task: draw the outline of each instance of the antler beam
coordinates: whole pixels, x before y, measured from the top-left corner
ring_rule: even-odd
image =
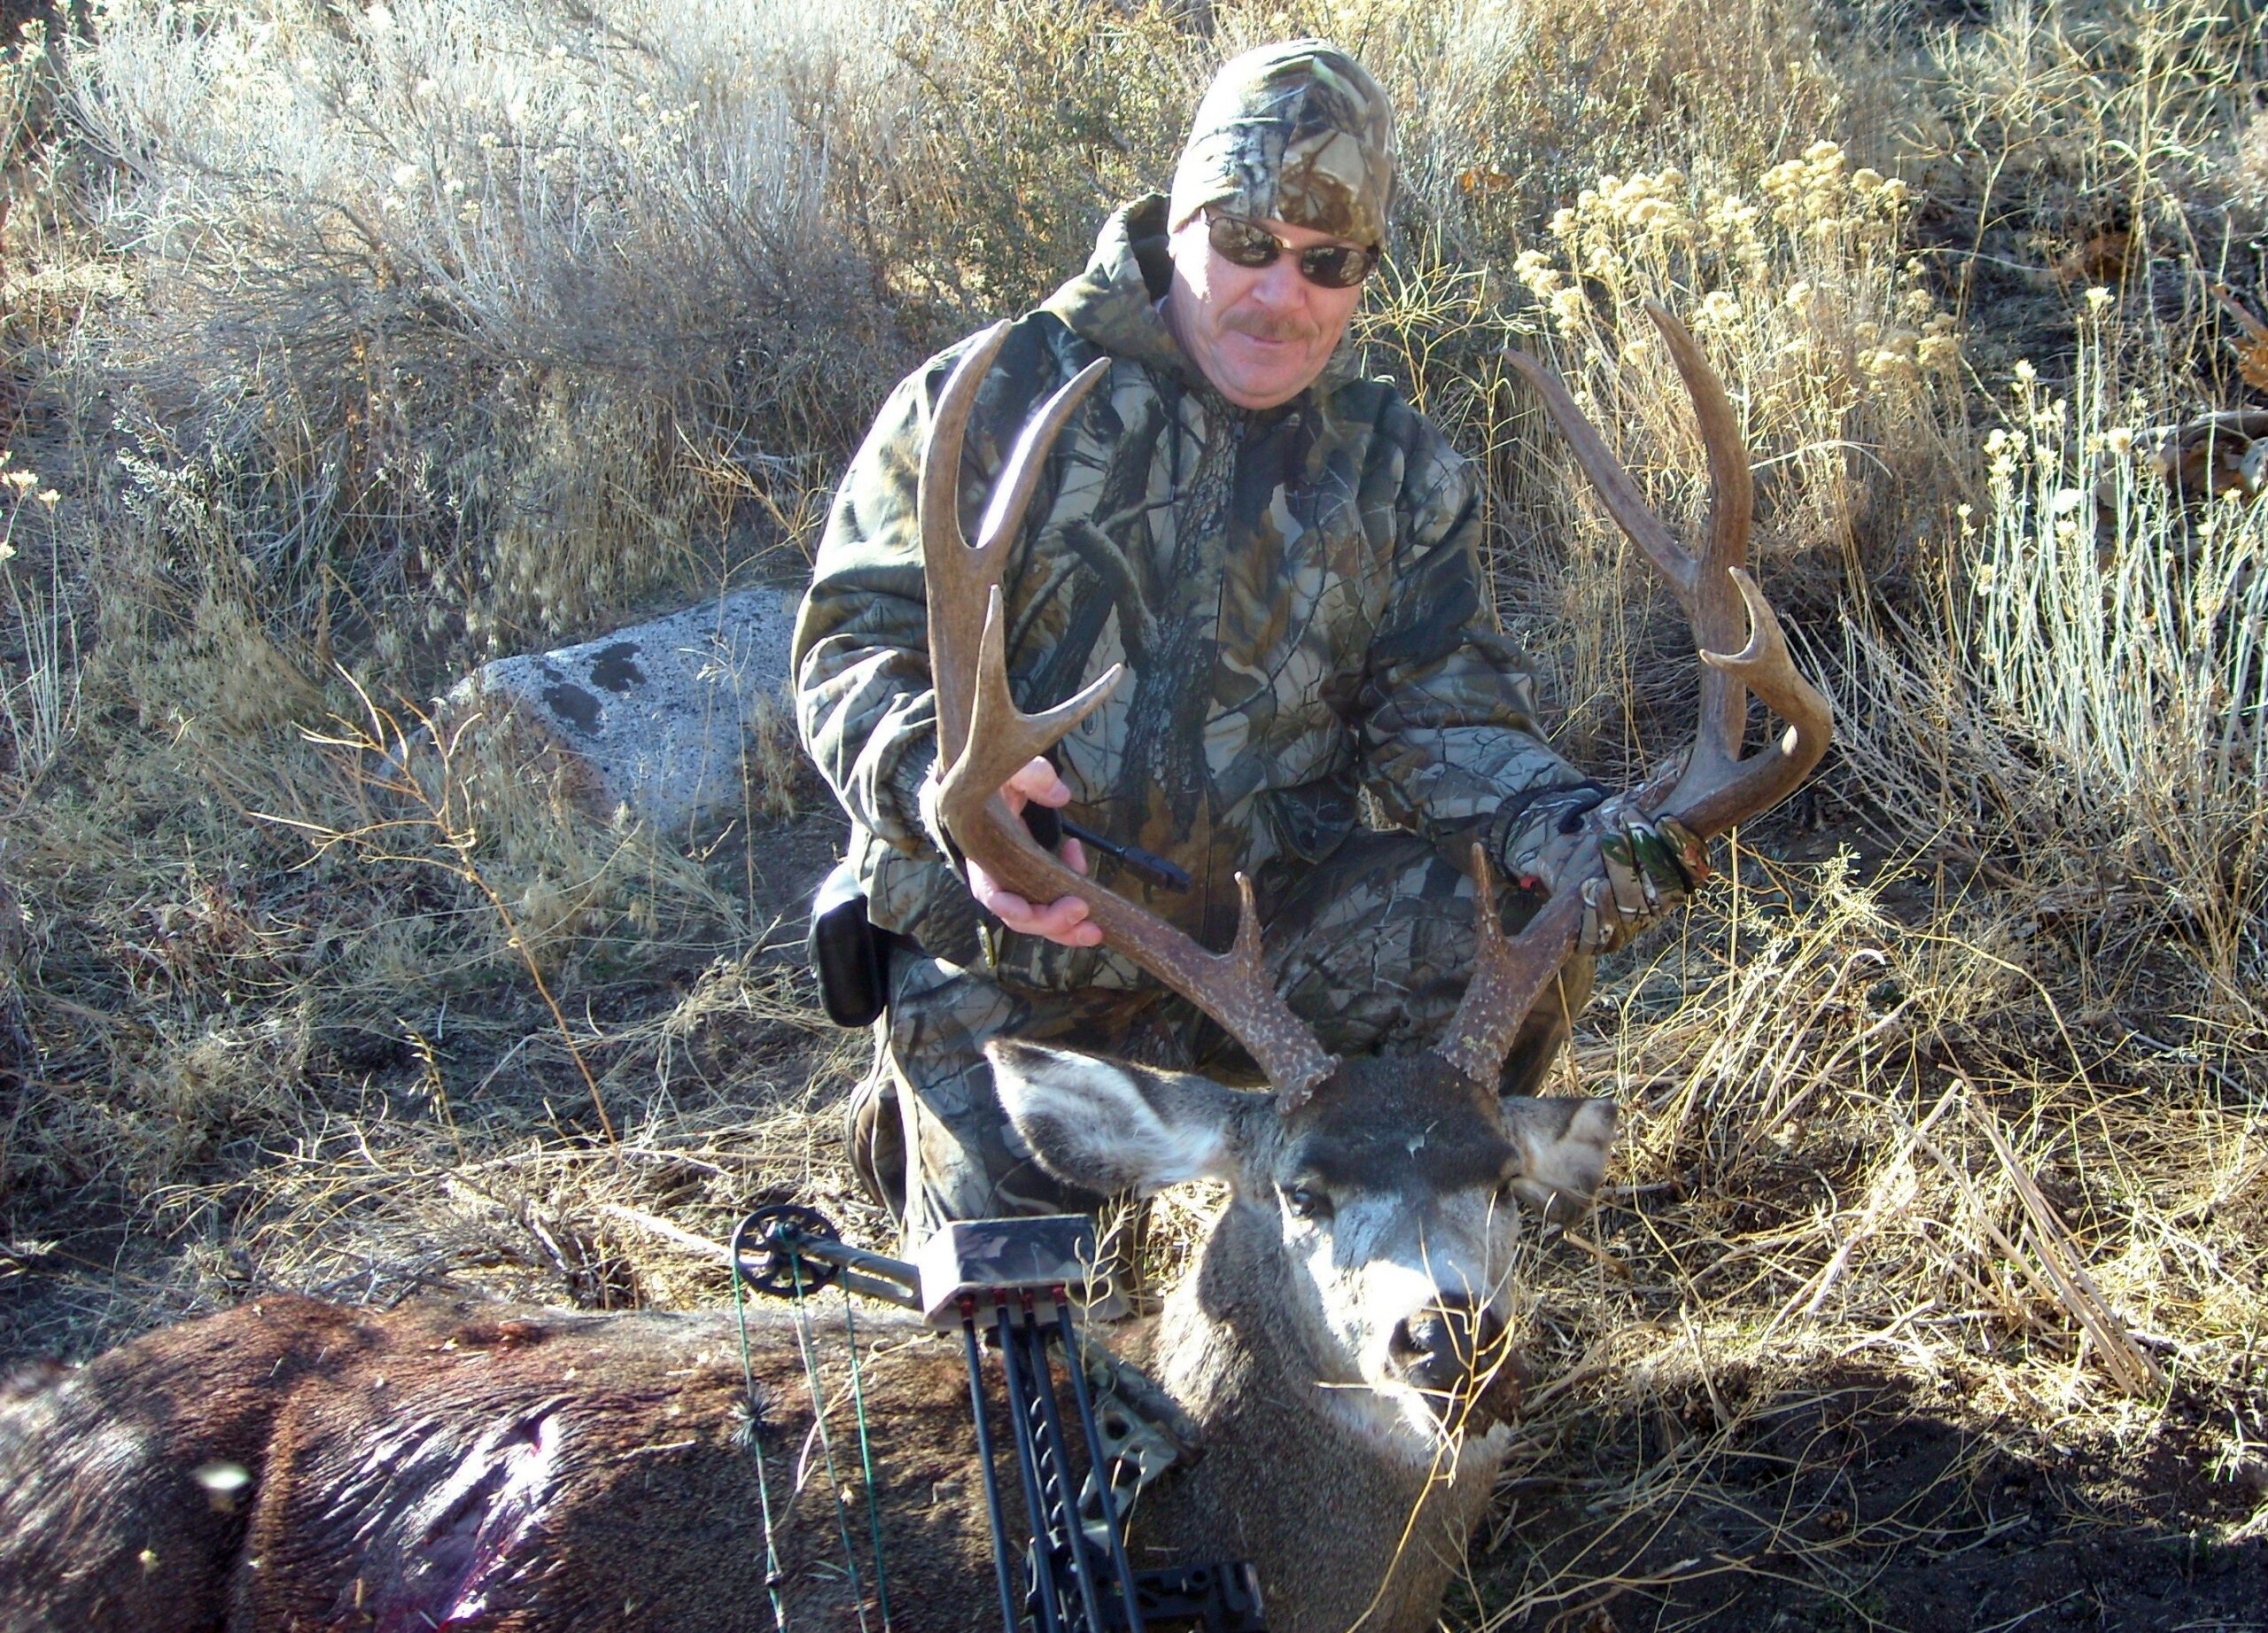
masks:
[[[1817,764],[1831,739],[1831,706],[1796,668],[1776,618],[1744,566],[1754,500],[1747,455],[1729,400],[1689,331],[1657,301],[1645,308],[1661,333],[1693,400],[1708,455],[1713,489],[1709,546],[1698,558],[1687,552],[1643,502],[1635,485],[1550,369],[1516,350],[1506,358],[1533,385],[1618,525],[1657,567],[1683,607],[1705,665],[1701,719],[1684,772],[1653,814],[1674,817],[1705,839],[1771,807],[1802,782]],[[1781,741],[1744,759],[1740,753],[1749,691],[1789,724]]]
[[[1055,744],[1109,696],[1122,675],[1116,665],[1067,701],[1037,715],[1022,712],[1011,694],[1006,673],[1001,573],[1047,453],[1067,419],[1109,366],[1099,358],[1055,393],[1026,428],[1005,466],[974,548],[962,533],[959,515],[959,469],[967,425],[978,390],[1008,331],[1004,322],[980,336],[951,373],[940,396],[920,475],[918,505],[927,581],[932,673],[938,704],[940,809],[946,830],[967,856],[1006,888],[1039,905],[1068,894],[1084,900],[1107,945],[1130,958],[1219,1023],[1258,1061],[1286,1112],[1299,1106],[1338,1066],[1278,993],[1262,968],[1257,917],[1250,882],[1239,873],[1240,914],[1236,942],[1226,954],[1211,954],[1176,928],[1075,871],[1037,842],[999,790],[1012,775]]]
[[[1507,359],[1533,385],[1615,522],[1661,574],[1686,612],[1704,666],[1697,734],[1680,778],[1648,814],[1673,818],[1705,841],[1772,807],[1802,783],[1823,756],[1831,736],[1831,705],[1797,669],[1776,618],[1744,564],[1754,504],[1749,459],[1726,391],[1687,330],[1657,301],[1645,308],[1664,338],[1694,403],[1707,454],[1713,487],[1708,546],[1697,558],[1646,506],[1636,485],[1552,371],[1524,353],[1508,349]],[[1482,929],[1474,976],[1440,1051],[1476,1078],[1491,1080],[1531,1007],[1575,946],[1584,915],[1583,886],[1604,867],[1596,852],[1559,882],[1551,898],[1509,945],[1497,934],[1486,859],[1475,847],[1474,867]],[[1752,692],[1788,725],[1781,739],[1754,756],[1741,757],[1748,694]]]

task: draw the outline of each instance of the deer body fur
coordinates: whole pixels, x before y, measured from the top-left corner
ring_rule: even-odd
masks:
[[[586,1315],[425,1302],[381,1314],[281,1295],[146,1335],[0,1406],[0,1627],[7,1633],[283,1633],[283,1629],[750,1630],[773,1628],[755,1456],[761,1443],[780,1540],[789,1627],[856,1628],[833,1521],[834,1490],[808,1440],[812,1413],[795,1339],[776,1308],[755,1311],[751,1349],[764,1422],[752,1435],[736,1329],[729,1313]],[[981,1498],[969,1476],[968,1396],[958,1350],[905,1320],[863,1326],[871,1412],[883,1418],[876,1478],[894,1495],[884,1518],[885,1553],[926,1608],[908,1627],[977,1629],[998,1622]],[[840,1338],[824,1365],[832,1431],[848,1436]]]

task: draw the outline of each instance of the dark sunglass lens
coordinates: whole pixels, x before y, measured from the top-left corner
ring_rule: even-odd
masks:
[[[1214,250],[1233,264],[1247,268],[1261,268],[1274,262],[1279,252],[1278,240],[1250,222],[1224,215],[1213,218],[1208,228],[1208,238]]]
[[[1208,230],[1212,249],[1232,264],[1247,268],[1261,268],[1273,264],[1285,247],[1275,235],[1251,221],[1224,214],[1210,217]],[[1300,253],[1297,260],[1303,277],[1320,286],[1341,289],[1359,284],[1377,263],[1376,253],[1357,245],[1328,245],[1312,247]]]
[[[1363,281],[1374,261],[1370,252],[1358,246],[1326,245],[1309,248],[1302,253],[1301,263],[1303,275],[1317,284],[1332,288],[1349,288]]]

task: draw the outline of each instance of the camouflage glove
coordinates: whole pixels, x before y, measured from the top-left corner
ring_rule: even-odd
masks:
[[[1588,879],[1582,887],[1586,912],[1576,950],[1588,955],[1613,952],[1685,902],[1693,886],[1710,872],[1706,844],[1671,818],[1651,818],[1622,797],[1609,797],[1593,786],[1539,800],[1526,808],[1500,851],[1507,873],[1524,887],[1550,891],[1595,841],[1604,865],[1604,875]]]

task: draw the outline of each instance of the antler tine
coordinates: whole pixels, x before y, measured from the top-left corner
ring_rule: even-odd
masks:
[[[1254,1057],[1276,1089],[1280,1110],[1294,1110],[1338,1065],[1283,1001],[1262,968],[1256,910],[1250,882],[1239,874],[1240,911],[1237,941],[1227,954],[1213,955],[1169,924],[1074,871],[1037,843],[998,789],[1028,760],[1046,751],[1110,694],[1123,671],[1116,665],[1065,703],[1033,716],[1016,706],[1006,675],[1006,609],[998,580],[1047,451],[1071,412],[1108,366],[1100,359],[1058,390],[1023,432],[1005,468],[974,549],[966,541],[957,517],[960,449],[979,385],[1006,336],[1004,323],[983,335],[957,367],[942,392],[921,474],[919,509],[928,589],[933,680],[938,704],[940,815],[955,843],[1006,888],[1041,904],[1068,894],[1084,899],[1107,945],[1127,956],[1222,1024]]]
[[[1708,548],[1697,565],[1691,588],[1681,597],[1698,649],[1704,656],[1739,649],[1749,637],[1750,623],[1734,575],[1744,570],[1753,510],[1753,486],[1748,455],[1725,390],[1687,329],[1658,301],[1648,299],[1644,309],[1660,331],[1693,402],[1710,468],[1711,498]],[[1689,764],[1725,773],[1738,761],[1745,725],[1746,698],[1740,679],[1724,665],[1710,663],[1700,677],[1699,723]]]
[[[1823,696],[1796,671],[1779,625],[1744,565],[1753,511],[1753,484],[1734,411],[1720,381],[1686,328],[1658,302],[1645,304],[1683,378],[1698,418],[1713,478],[1709,548],[1698,558],[1687,552],[1644,504],[1630,478],[1553,373],[1526,354],[1510,351],[1507,357],[1535,389],[1618,525],[1659,570],[1684,609],[1705,666],[1702,676],[1699,725],[1682,776],[1658,807],[1705,839],[1767,808],[1798,786],[1823,754],[1831,733],[1831,710]],[[1754,691],[1790,728],[1780,743],[1745,760],[1740,756],[1747,691]]]
[[[933,682],[936,688],[941,764],[967,741],[967,681],[973,679],[986,589],[999,581],[1008,546],[1014,538],[1054,437],[1109,365],[1099,358],[1053,393],[1018,439],[996,484],[976,547],[971,548],[961,529],[959,514],[959,469],[967,425],[980,388],[1007,336],[1010,325],[1002,320],[979,334],[941,391],[920,470],[917,507],[928,590]]]
[[[1752,692],[1789,725],[1779,741],[1765,750],[1716,771],[1689,763],[1664,805],[1695,834],[1708,838],[1774,806],[1802,783],[1823,755],[1831,738],[1832,710],[1829,700],[1796,668],[1781,626],[1753,578],[1744,568],[1731,571],[1751,626],[1750,639],[1738,653],[1701,652],[1704,662]]]
[[[1506,348],[1504,358],[1534,388],[1615,523],[1652,563],[1683,605],[1689,595],[1700,566],[1647,506],[1635,482],[1572,398],[1561,378],[1536,359],[1515,348]]]
[[[1561,969],[1581,923],[1581,898],[1571,891],[1552,897],[1516,937],[1508,941],[1502,930],[1495,903],[1493,873],[1482,844],[1472,846],[1472,875],[1475,883],[1475,951],[1471,978],[1454,1020],[1433,1050],[1473,1080],[1493,1089],[1505,1057],[1537,998]]]
[[[1021,711],[1013,698],[1006,673],[1003,596],[998,584],[988,587],[988,606],[976,656],[967,742],[940,771],[941,808],[956,839],[963,838],[954,818],[977,816],[1006,781],[1033,758],[1045,754],[1114,691],[1124,670],[1115,664],[1069,700],[1035,715]],[[1032,851],[1057,867],[1062,867],[1033,842]],[[986,867],[1005,883],[1008,878],[986,860]],[[1009,820],[1029,838],[1022,823],[1011,813]],[[974,855],[976,850],[963,840],[964,850]],[[1054,898],[1031,896],[1036,902]]]
[[[1688,389],[1701,430],[1713,481],[1709,548],[1699,559],[1689,554],[1646,504],[1635,482],[1597,433],[1555,374],[1518,351],[1507,351],[1508,360],[1534,386],[1615,523],[1653,564],[1684,610],[1702,652],[1728,650],[1746,639],[1746,617],[1728,572],[1744,566],[1753,507],[1752,478],[1733,409],[1720,381],[1684,326],[1658,302],[1649,299],[1644,308],[1661,334]],[[1701,677],[1701,721],[1691,758],[1723,769],[1738,759],[1746,703],[1739,684],[1713,667]]]
[[[1796,668],[1775,615],[1744,564],[1754,507],[1749,458],[1724,388],[1688,330],[1657,301],[1646,308],[1665,338],[1696,408],[1712,472],[1711,540],[1686,609],[1703,663],[1699,728],[1686,768],[1663,805],[1700,837],[1708,838],[1774,805],[1801,783],[1823,756],[1831,735],[1831,705]],[[1789,725],[1781,741],[1745,760],[1741,756],[1748,692],[1752,691]]]

